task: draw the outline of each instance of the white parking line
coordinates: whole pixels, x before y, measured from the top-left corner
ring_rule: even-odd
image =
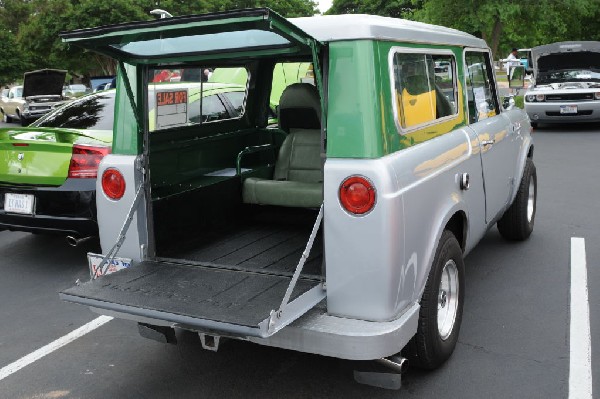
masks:
[[[585,240],[581,238],[571,237],[571,278],[570,301],[570,356],[569,379],[569,399],[592,399],[591,344],[587,275]]]
[[[14,362],[0,369],[0,381],[23,368],[79,338],[96,329],[113,319],[112,317],[106,316],[101,316],[97,318],[62,337],[29,354]]]

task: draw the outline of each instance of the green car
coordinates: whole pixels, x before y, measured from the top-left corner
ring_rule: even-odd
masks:
[[[70,244],[76,245],[83,239],[98,235],[95,198],[97,169],[104,156],[111,152],[113,133],[115,90],[108,90],[83,97],[51,112],[29,127],[0,129],[0,229],[41,233],[52,233],[65,235]],[[230,119],[241,113],[246,87],[235,84],[207,82],[188,83],[150,83],[150,89],[159,93],[164,90],[182,89],[190,93],[185,105],[189,108],[188,120],[183,121],[171,120],[171,123],[191,123],[201,114],[211,120]],[[151,116],[150,125],[155,123]],[[203,94],[200,102],[200,89]]]

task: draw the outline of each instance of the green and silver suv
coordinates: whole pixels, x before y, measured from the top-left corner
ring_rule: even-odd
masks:
[[[174,328],[197,331],[205,348],[217,350],[221,335],[261,344],[347,359],[368,360],[385,358],[403,351],[420,367],[436,368],[452,354],[458,338],[465,293],[463,259],[494,224],[508,240],[524,240],[531,234],[535,221],[537,184],[530,125],[524,111],[501,107],[490,50],[483,40],[456,30],[391,18],[351,15],[285,19],[266,8],[170,18],[74,31],[62,34],[63,40],[118,59],[119,69],[112,153],[103,159],[98,174],[97,203],[102,255],[90,255],[91,281],[61,292],[63,300],[88,305],[97,311],[137,321],[143,336],[160,336],[169,342]],[[243,102],[236,116],[214,120],[214,107],[206,100],[189,107],[186,100],[194,91],[153,85],[151,78],[164,69],[198,68],[209,72],[222,68],[239,68]],[[278,90],[277,77],[298,63],[312,64],[311,72],[298,74]],[[207,90],[200,78],[197,91]]]

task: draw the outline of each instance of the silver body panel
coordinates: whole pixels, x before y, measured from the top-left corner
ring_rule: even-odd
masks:
[[[98,171],[98,178],[96,183],[97,203],[97,212],[100,241],[103,253],[107,253],[115,244],[130,208],[134,201],[136,191],[143,182],[143,177],[138,156],[118,155],[109,154],[102,159]],[[129,258],[135,261],[143,260],[148,246],[148,234],[145,198],[142,198],[138,205],[129,228],[126,233],[126,237],[119,251],[117,256]],[[126,188],[124,196],[118,201],[111,200],[103,193],[101,179],[102,173],[108,168],[117,168],[123,175],[126,182]]]

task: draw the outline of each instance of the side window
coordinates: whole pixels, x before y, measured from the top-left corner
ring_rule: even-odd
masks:
[[[491,65],[488,52],[465,52],[466,68],[466,84],[468,100],[469,122],[473,123],[499,114],[499,106],[496,99]]]
[[[155,131],[184,126],[189,126],[242,117],[244,113],[246,103],[249,74],[245,67],[219,67],[192,65],[187,65],[177,69],[169,69],[157,68],[149,70],[148,101],[148,122],[150,131]],[[219,97],[235,92],[235,109],[230,113]]]
[[[234,111],[238,114],[232,116],[237,116],[243,114],[244,106],[245,92],[231,92],[227,92],[223,93],[224,97],[229,101]]]
[[[393,57],[393,67],[395,106],[397,121],[403,130],[409,130],[457,114],[457,82],[455,74],[455,58],[452,54],[418,53],[396,52]]]

